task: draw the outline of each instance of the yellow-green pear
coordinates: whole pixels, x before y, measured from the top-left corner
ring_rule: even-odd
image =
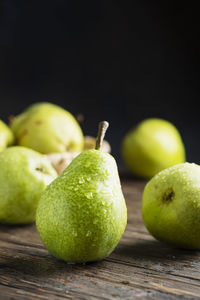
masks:
[[[0,121],[0,151],[4,150],[6,147],[12,145],[14,142],[14,137],[13,133],[9,127],[1,120]]]
[[[68,151],[73,152],[79,152],[83,150],[84,144],[84,140],[82,131],[78,123],[71,113],[60,107],[54,104],[50,103],[35,103],[24,111],[24,112],[17,116],[12,120],[10,125],[16,137],[16,141],[18,145],[26,147],[31,148],[39,152],[44,154],[58,152],[64,152]]]
[[[193,163],[182,163],[163,170],[154,176],[146,185],[143,193],[142,202],[142,213],[144,222],[147,228],[152,235],[159,240],[179,248],[196,249],[200,249],[200,166]]]
[[[57,177],[56,171],[53,168],[45,156],[31,149],[19,146],[11,146],[0,152],[0,223],[11,224],[26,224],[35,221],[36,210],[41,194],[49,183]]]
[[[51,183],[43,193],[37,209],[36,220],[36,224],[41,238],[44,244],[51,253],[58,258],[70,262],[81,263],[100,260],[109,255],[115,248],[121,238],[126,226],[127,220],[127,210],[121,187],[116,163],[113,157],[109,154],[101,151],[103,136],[108,124],[103,121],[100,126],[96,149],[87,150],[78,155],[57,179]]]
[[[122,143],[122,156],[124,161],[131,171],[137,176],[146,178],[150,178],[160,171],[173,165],[185,162],[185,150],[183,142],[180,134],[176,127],[171,123],[165,120],[156,118],[150,118],[142,121],[125,136]]]

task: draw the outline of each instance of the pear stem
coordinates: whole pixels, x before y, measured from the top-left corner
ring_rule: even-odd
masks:
[[[110,124],[106,121],[101,121],[99,124],[98,134],[97,137],[96,141],[96,145],[95,149],[97,150],[101,150],[103,142],[104,137],[107,129],[109,125]]]

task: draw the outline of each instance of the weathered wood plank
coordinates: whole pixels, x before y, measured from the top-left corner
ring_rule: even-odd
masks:
[[[0,299],[71,299],[168,299],[200,299],[200,253],[196,251],[185,251],[169,247],[154,240],[148,233],[142,222],[141,213],[141,197],[145,181],[129,181],[123,182],[123,188],[128,207],[128,225],[121,241],[115,251],[107,258],[103,261],[84,265],[76,265],[68,264],[51,256],[42,244],[34,224],[26,226],[11,227],[0,225]]]

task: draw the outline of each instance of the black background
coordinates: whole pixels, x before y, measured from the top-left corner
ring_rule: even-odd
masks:
[[[0,118],[6,121],[8,115],[14,115],[20,113],[25,107],[34,102],[41,101],[48,101],[59,104],[74,114],[83,113],[86,119],[82,124],[84,134],[96,135],[98,121],[105,119],[111,123],[106,137],[111,144],[114,154],[120,163],[120,145],[122,138],[128,129],[143,119],[149,117],[158,117],[167,119],[177,126],[181,134],[186,147],[187,160],[200,163],[199,117],[200,115],[198,107],[200,93],[199,82],[199,63],[200,49],[199,45],[200,29],[198,9],[191,1],[186,4],[182,2],[156,1],[66,1],[30,1],[0,0]]]

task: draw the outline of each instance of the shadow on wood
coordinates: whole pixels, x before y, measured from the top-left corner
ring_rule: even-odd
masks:
[[[199,251],[180,249],[173,247],[171,247],[167,245],[156,240],[143,240],[141,241],[135,241],[137,242],[131,244],[129,243],[120,243],[116,250],[115,249],[114,255],[118,256],[123,257],[123,260],[135,260],[139,261],[140,260],[144,262],[146,259],[146,261],[157,262],[162,259],[162,263],[169,262],[169,260],[176,262],[187,259],[189,256],[191,260],[199,256]]]

